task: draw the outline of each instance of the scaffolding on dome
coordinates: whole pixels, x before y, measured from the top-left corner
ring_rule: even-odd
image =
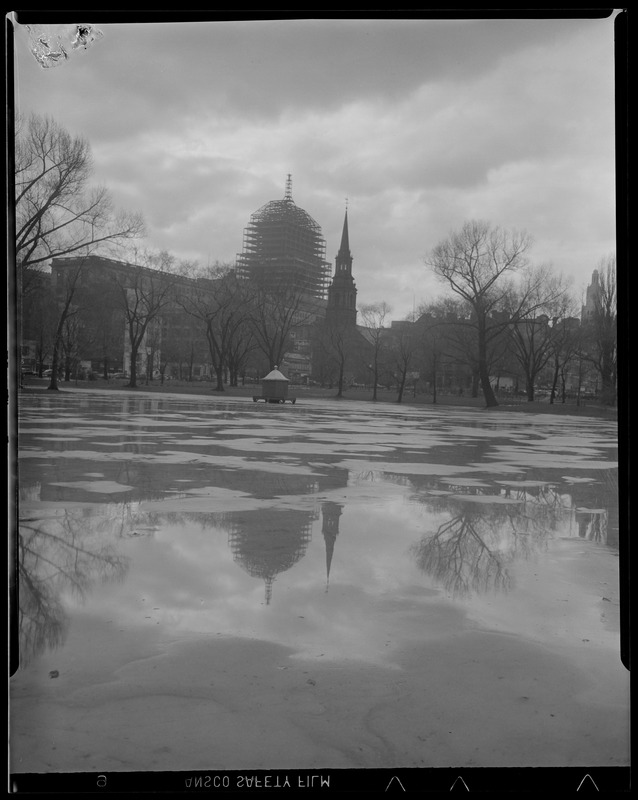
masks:
[[[291,179],[288,175],[285,198],[267,203],[251,215],[250,221],[244,232],[242,253],[237,256],[236,267],[238,277],[254,280],[270,290],[295,290],[312,297],[326,299],[331,276],[331,264],[325,260],[326,244],[320,227],[310,215],[293,202],[291,192]]]
[[[230,520],[228,539],[233,558],[250,576],[264,580],[266,604],[270,604],[273,584],[277,576],[294,566],[305,554],[312,537],[312,525],[318,514],[295,510],[265,509],[259,513],[259,524],[253,525]]]

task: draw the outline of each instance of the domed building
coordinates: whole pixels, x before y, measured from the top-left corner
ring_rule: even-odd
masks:
[[[236,268],[238,276],[256,281],[265,288],[275,291],[297,291],[311,298],[326,300],[331,274],[331,264],[325,260],[326,243],[319,225],[306,211],[295,204],[292,198],[292,180],[288,174],[284,199],[270,201],[253,213],[244,232],[242,253],[237,255]]]

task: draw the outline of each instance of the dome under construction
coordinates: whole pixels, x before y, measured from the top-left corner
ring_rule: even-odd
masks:
[[[284,199],[271,201],[253,213],[244,232],[242,253],[237,256],[236,271],[240,277],[252,280],[271,291],[296,291],[311,297],[325,299],[331,275],[331,265],[325,259],[326,244],[319,224],[305,211],[293,202],[291,176],[288,175]]]

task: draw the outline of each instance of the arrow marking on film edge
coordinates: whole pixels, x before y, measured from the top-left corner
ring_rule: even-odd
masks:
[[[585,783],[585,788],[592,788],[585,782],[589,781],[598,792],[599,790],[597,786],[589,774],[586,774],[580,783],[576,791],[580,791]]]
[[[459,775],[450,788],[450,792],[451,791],[456,788],[459,781],[462,783],[464,789],[469,792],[469,789],[463,778]]]
[[[393,783],[395,780],[404,792],[405,790],[400,780],[397,776],[393,776],[389,783],[388,784],[385,791],[389,791],[388,790]]]

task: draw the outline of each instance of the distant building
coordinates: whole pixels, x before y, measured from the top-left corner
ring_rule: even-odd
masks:
[[[326,299],[331,266],[325,259],[326,244],[319,225],[306,211],[295,204],[292,198],[292,180],[288,174],[284,199],[270,201],[253,213],[244,232],[243,248],[236,260],[236,270],[239,277],[251,280],[271,291],[298,291],[312,298]]]
[[[596,310],[600,306],[601,290],[599,270],[594,270],[592,274],[592,279],[586,290],[586,296],[585,303],[582,307],[581,312],[581,322],[585,324],[590,321],[594,315]]]

